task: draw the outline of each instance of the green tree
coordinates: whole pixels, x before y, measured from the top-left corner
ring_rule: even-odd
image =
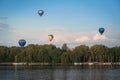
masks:
[[[17,56],[19,53],[20,55],[20,48],[15,46],[8,48],[7,59],[6,57],[7,62],[13,62],[17,61],[16,55]]]
[[[78,62],[87,62],[89,59],[90,58],[89,47],[85,45],[81,45],[74,48],[76,49],[73,49],[73,52],[75,56],[75,61]]]
[[[111,62],[120,62],[120,47],[112,47],[111,49],[110,47],[109,53],[111,58]]]
[[[0,47],[0,62],[6,62],[7,56],[9,55],[8,48],[9,47],[1,46]]]
[[[60,48],[56,48],[52,50],[51,55],[52,63],[60,63],[60,57],[62,53],[61,49]]]
[[[61,56],[61,63],[65,64],[69,64],[69,56],[67,52],[64,52]]]
[[[67,45],[67,43],[64,43],[62,46],[62,50],[63,52],[67,52],[69,49]]]
[[[97,62],[106,62],[108,58],[106,57],[109,55],[107,55],[109,51],[109,50],[106,46],[102,45],[95,45],[91,47],[90,50],[92,54],[92,61]]]

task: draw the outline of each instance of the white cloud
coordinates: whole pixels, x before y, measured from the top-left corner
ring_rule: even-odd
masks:
[[[75,42],[85,42],[90,40],[91,39],[87,36],[82,36],[77,38],[76,37]]]
[[[117,39],[113,39],[113,37],[109,35],[109,37],[105,35],[106,34],[100,35],[99,33],[89,32],[91,33],[86,32],[82,32],[68,31],[63,28],[49,28],[46,33],[47,33],[45,36],[50,33],[52,33],[54,36],[53,43],[56,44],[61,44],[65,43],[74,45],[75,46],[81,44],[87,44],[87,45],[91,44],[89,45],[94,44],[92,45],[97,44],[103,44],[104,42],[105,45],[109,45],[109,44],[113,45],[113,44],[117,45],[120,44],[120,40],[116,38]]]
[[[70,39],[71,35],[69,32],[65,31],[65,29],[64,28],[54,27],[56,28],[53,27],[51,28],[47,28],[49,29],[45,30],[45,35],[46,33],[45,37],[46,36],[50,34],[53,34],[54,36],[53,42],[56,43],[60,43],[69,42],[68,38],[69,39],[72,40]]]
[[[95,34],[93,38],[93,41],[105,40],[109,40],[108,39],[105,35]]]
[[[60,45],[60,47],[63,43],[67,43],[70,46],[74,47],[81,44],[84,44],[89,46],[90,45],[99,44],[103,43],[101,44],[110,45],[120,45],[120,40],[116,38],[115,40],[115,38],[113,39],[111,35],[111,38],[109,34],[109,37],[105,35],[106,34],[101,35],[98,33],[91,32],[93,33],[82,32],[68,31],[66,29],[58,27],[57,28],[55,27],[56,28],[51,27],[53,28],[43,29],[41,32],[38,28],[38,30],[32,30],[34,31],[26,30],[28,31],[24,30],[20,31],[15,30],[12,32],[16,34],[11,36],[15,38],[12,38],[17,40],[13,40],[15,42],[12,42],[12,40],[11,41],[12,45],[13,43],[17,44],[16,42],[18,42],[16,41],[22,38],[25,38],[27,42],[27,46],[29,44],[48,44],[50,43],[48,39],[48,35],[51,34],[55,35],[54,36],[54,38],[52,42],[51,43],[55,45]]]

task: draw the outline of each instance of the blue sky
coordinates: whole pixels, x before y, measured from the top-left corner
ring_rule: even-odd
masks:
[[[64,43],[69,44],[67,45],[72,47],[83,44],[87,45],[102,44],[103,44],[110,47],[116,46],[120,46],[120,0],[0,0],[0,45],[13,46],[19,46],[18,44],[18,40],[20,39],[24,39],[27,41],[27,45],[30,44],[48,44],[50,43],[47,37],[48,34],[53,34],[54,36],[52,43],[53,44],[57,46],[61,46]],[[100,35],[98,31],[99,27],[104,27],[105,31],[103,35]],[[44,10],[44,13],[42,17],[37,14],[38,10]]]

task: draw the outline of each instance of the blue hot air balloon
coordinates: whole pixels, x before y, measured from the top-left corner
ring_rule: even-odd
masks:
[[[102,35],[104,33],[105,29],[103,28],[99,28],[99,33]]]
[[[19,42],[18,42],[21,47],[25,47],[24,46],[26,43],[27,42],[23,39],[20,39]]]

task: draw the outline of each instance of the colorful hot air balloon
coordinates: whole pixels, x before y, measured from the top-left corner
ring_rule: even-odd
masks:
[[[54,37],[52,34],[49,34],[48,37],[49,41],[52,41]]]
[[[21,47],[25,47],[24,46],[26,43],[27,42],[23,39],[20,39],[19,42],[18,42]]]
[[[44,11],[42,10],[38,10],[38,13],[41,17],[44,13]]]
[[[102,35],[104,33],[105,29],[103,28],[99,28],[99,33]]]

